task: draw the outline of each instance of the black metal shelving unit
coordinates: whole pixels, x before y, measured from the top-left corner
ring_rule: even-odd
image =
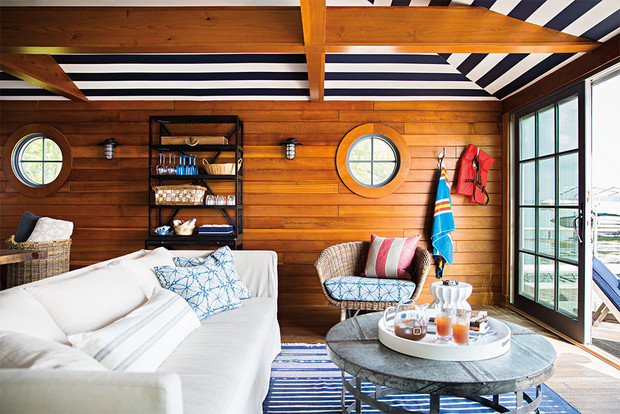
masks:
[[[163,246],[171,248],[175,246],[228,246],[234,249],[242,249],[243,245],[243,164],[237,169],[234,175],[212,175],[204,173],[193,175],[162,175],[154,174],[155,161],[159,153],[204,153],[215,154],[210,157],[209,163],[215,163],[222,153],[234,154],[234,160],[243,159],[243,123],[238,116],[151,116],[149,120],[149,177],[148,181],[149,201],[149,213],[148,218],[149,234],[145,241],[145,249],[154,246]],[[186,183],[204,186],[208,194],[214,195],[208,182],[229,181],[234,183],[235,205],[157,205],[154,201],[153,186],[173,182],[177,184]],[[181,211],[193,209],[219,210],[233,228],[233,235],[193,235],[189,236],[173,235],[160,236],[154,234],[154,228],[165,225],[172,226],[172,222]],[[172,137],[182,135],[174,133],[173,125],[187,125],[206,124],[228,124],[229,131],[226,135],[229,145],[187,145],[182,144],[162,145],[162,137]]]

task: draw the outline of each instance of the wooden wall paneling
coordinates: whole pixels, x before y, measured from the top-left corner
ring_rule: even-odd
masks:
[[[148,116],[166,114],[239,114],[245,125],[244,249],[271,249],[278,253],[281,305],[305,304],[317,306],[327,306],[320,289],[313,265],[321,250],[336,243],[369,239],[371,234],[401,237],[422,233],[421,247],[430,247],[431,219],[436,177],[436,154],[446,147],[449,178],[453,181],[458,172],[458,159],[469,143],[480,146],[497,159],[489,176],[490,205],[485,207],[469,203],[466,196],[451,194],[457,230],[454,234],[454,264],[446,268],[446,275],[474,284],[471,304],[490,304],[505,300],[502,288],[502,227],[503,169],[501,105],[496,102],[377,102],[233,102],[95,102],[90,105],[71,102],[48,103],[1,102],[2,120],[0,124],[0,146],[12,131],[24,123],[49,122],[64,133],[75,151],[75,165],[66,184],[58,193],[36,200],[14,193],[0,174],[0,237],[5,239],[13,233],[23,211],[75,221],[72,267],[78,267],[140,249],[147,234]],[[356,125],[379,120],[403,134],[411,152],[411,166],[406,182],[393,194],[377,199],[367,199],[353,194],[341,183],[335,168],[335,151],[342,137]],[[279,142],[292,135],[302,142],[295,160],[286,160]],[[120,141],[113,160],[104,160],[99,142],[114,136]],[[223,218],[208,212],[187,209],[182,218],[196,217],[201,222],[224,223]],[[226,194],[230,190],[226,183],[213,183],[213,191]],[[431,300],[427,285],[422,296],[423,301]],[[433,265],[426,285],[435,281]]]

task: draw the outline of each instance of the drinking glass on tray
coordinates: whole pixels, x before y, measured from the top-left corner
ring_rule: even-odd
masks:
[[[456,344],[463,345],[467,345],[469,342],[469,335],[470,319],[471,311],[464,309],[457,309],[455,312],[453,321],[452,326],[453,335],[453,339]]]
[[[454,310],[451,308],[440,308],[437,312],[435,317],[436,331],[436,342],[446,343],[452,339],[452,323],[454,316]]]

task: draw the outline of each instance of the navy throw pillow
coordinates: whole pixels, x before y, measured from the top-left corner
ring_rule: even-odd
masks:
[[[21,218],[16,231],[15,238],[15,242],[23,242],[27,241],[34,229],[36,224],[40,217],[26,211]]]

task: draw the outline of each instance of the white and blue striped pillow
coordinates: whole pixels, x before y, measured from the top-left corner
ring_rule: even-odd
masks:
[[[124,317],[99,330],[71,335],[68,338],[73,347],[87,354],[109,369],[119,371],[154,372],[161,364],[192,331],[200,326],[200,322],[185,300],[173,292],[163,289],[155,291],[150,300]]]
[[[242,303],[232,287],[232,282],[218,262],[207,262],[201,265],[185,267],[163,266],[153,268],[161,286],[178,294],[187,301],[200,320],[217,313],[227,310],[241,307]]]
[[[221,265],[222,270],[230,280],[229,283],[236,295],[241,299],[247,299],[251,298],[249,291],[237,273],[233,255],[231,250],[228,246],[224,246],[204,258],[178,257],[173,257],[173,260],[176,266],[183,267],[203,265],[214,266]]]

